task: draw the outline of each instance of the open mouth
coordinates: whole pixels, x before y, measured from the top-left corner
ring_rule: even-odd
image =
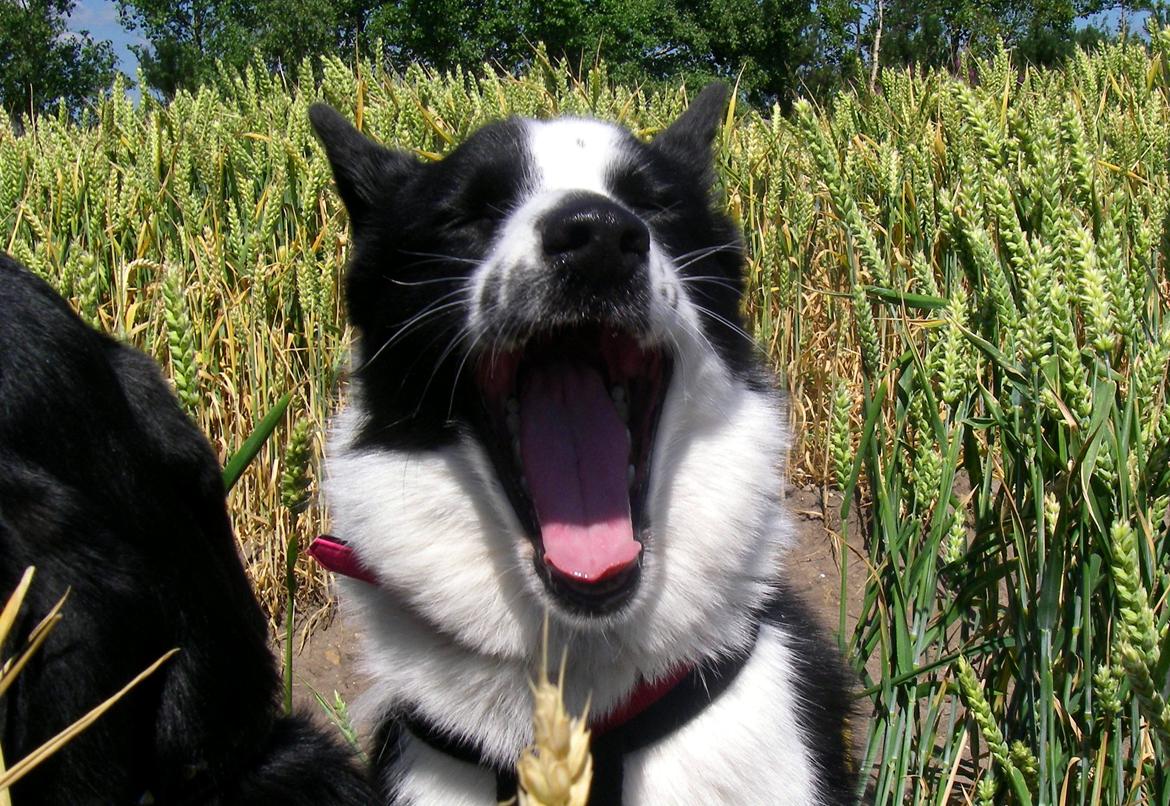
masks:
[[[485,352],[477,362],[476,375],[487,418],[485,443],[511,503],[534,544],[536,570],[548,588],[567,608],[594,616],[614,611],[630,600],[637,586],[649,533],[646,503],[654,438],[671,369],[670,357],[661,349],[641,346],[635,336],[594,325],[561,329],[532,337],[523,347],[505,352]]]

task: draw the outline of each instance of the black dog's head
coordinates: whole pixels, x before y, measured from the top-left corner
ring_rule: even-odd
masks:
[[[644,580],[648,555],[672,494],[685,504],[689,490],[670,487],[680,468],[661,468],[669,448],[660,446],[666,422],[723,406],[729,419],[734,406],[719,399],[759,390],[752,347],[742,330],[742,256],[738,231],[712,204],[712,141],[724,114],[727,91],[722,84],[707,87],[676,122],[647,144],[614,125],[586,119],[506,120],[483,127],[444,159],[428,163],[370,141],[330,108],[318,104],[310,111],[352,221],[353,243],[346,288],[350,317],[359,332],[354,371],[357,409],[345,436],[344,451],[421,456],[473,446],[505,502],[501,522],[531,546],[521,557],[561,611],[584,619],[618,613],[630,605]],[[360,546],[364,559],[378,566],[381,554],[395,554],[396,574],[413,559],[400,552]],[[676,447],[685,437],[669,428]]]

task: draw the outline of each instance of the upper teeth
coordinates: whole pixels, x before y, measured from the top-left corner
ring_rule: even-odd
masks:
[[[620,419],[624,422],[628,422],[628,411],[627,394],[625,388],[620,385],[615,385],[610,389],[611,398],[619,415]]]
[[[506,402],[506,415],[505,420],[509,433],[514,437],[518,435],[519,431],[519,405],[518,400],[514,397],[509,397]]]

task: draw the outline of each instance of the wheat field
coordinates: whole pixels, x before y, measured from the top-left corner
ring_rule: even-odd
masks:
[[[875,86],[796,106],[794,115],[732,107],[718,146],[718,166],[728,211],[742,226],[750,257],[747,312],[755,337],[787,387],[795,442],[788,469],[796,482],[836,486],[861,522],[864,551],[850,552],[841,533],[842,591],[860,574],[865,588],[860,619],[840,615],[840,643],[862,675],[859,710],[869,718],[863,763],[876,803],[1170,803],[1170,776],[1159,761],[1170,756],[1170,604],[1170,465],[1168,219],[1170,204],[1170,31],[1151,28],[1150,41],[1081,52],[1059,71],[1027,68],[1003,51],[964,62],[957,74],[886,70]],[[296,86],[256,68],[162,104],[148,97],[136,108],[121,83],[77,121],[63,113],[0,126],[0,246],[51,282],[91,323],[152,353],[172,379],[179,398],[225,459],[286,393],[293,399],[282,423],[228,498],[245,563],[273,623],[284,617],[290,586],[304,615],[328,606],[324,575],[295,552],[327,523],[315,506],[302,510],[329,414],[343,393],[348,334],[337,289],[347,250],[346,219],[307,121],[308,104],[325,99],[385,143],[437,160],[479,124],[505,115],[596,114],[651,137],[686,106],[684,88],[648,91],[613,85],[601,64],[579,78],[540,55],[521,77],[434,75],[416,66],[397,76],[381,64],[325,58]]]

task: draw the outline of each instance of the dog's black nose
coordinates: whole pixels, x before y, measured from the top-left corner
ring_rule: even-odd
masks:
[[[593,194],[580,194],[571,197],[544,215],[538,224],[544,256],[559,270],[587,275],[595,279],[609,278],[620,279],[640,270],[646,266],[650,243],[650,233],[644,222],[627,209],[601,195]]]

